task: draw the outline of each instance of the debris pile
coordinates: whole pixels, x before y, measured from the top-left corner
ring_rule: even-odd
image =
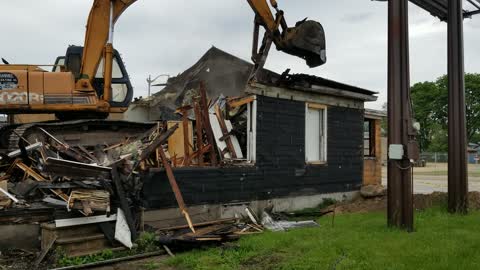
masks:
[[[195,232],[193,232],[186,226],[177,226],[157,229],[156,232],[159,242],[163,245],[169,245],[173,244],[180,245],[189,245],[196,244],[201,245],[207,243],[215,243],[235,240],[244,235],[249,235],[262,233],[264,231],[264,227],[260,224],[254,223],[249,220],[243,219],[232,218],[217,220],[201,223],[193,224],[195,228]]]
[[[160,166],[160,159],[151,160],[151,156],[163,145],[179,126],[173,126],[169,130],[160,124],[140,137],[133,139],[129,138],[116,145],[106,146],[98,146],[93,149],[87,149],[81,146],[71,146],[57,139],[46,130],[39,128],[47,137],[46,141],[32,143],[25,140],[20,149],[7,154],[1,157],[2,167],[0,182],[1,190],[0,204],[2,208],[28,208],[30,204],[42,202],[47,205],[64,207],[68,212],[75,210],[85,216],[91,216],[95,214],[105,214],[109,215],[122,199],[132,202],[139,201],[141,189],[138,171],[147,166]],[[125,203],[125,209],[129,209],[132,203]]]
[[[4,221],[16,223],[20,220],[15,211],[22,210],[26,216],[39,209],[54,209],[55,214],[49,214],[47,218],[34,220],[31,222],[54,222],[58,226],[75,226],[85,224],[117,223],[113,228],[115,239],[130,248],[141,225],[143,177],[150,168],[161,168],[165,171],[179,208],[187,223],[189,232],[176,240],[191,238],[206,238],[218,240],[244,234],[261,232],[263,228],[258,224],[227,223],[224,227],[215,223],[216,228],[200,226],[198,235],[190,216],[174,174],[174,167],[189,167],[228,166],[247,163],[247,137],[251,135],[247,131],[248,105],[256,99],[252,96],[233,98],[219,97],[213,100],[208,99],[204,85],[200,83],[200,88],[192,92],[190,103],[178,108],[176,113],[181,115],[181,121],[169,121],[153,123],[151,129],[136,137],[118,138],[118,142],[93,146],[79,145],[71,145],[49,133],[48,128],[36,127],[40,136],[34,141],[29,141],[18,134],[20,142],[19,149],[0,156],[0,223]],[[109,240],[113,237],[110,231],[110,236],[102,229]]]

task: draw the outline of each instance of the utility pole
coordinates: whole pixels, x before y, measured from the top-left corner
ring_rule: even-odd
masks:
[[[410,99],[409,50],[408,9],[408,0],[389,0],[388,3],[388,142],[389,146],[388,167],[388,225],[404,229],[408,231],[413,231],[413,193],[411,167],[411,159],[415,159],[415,151],[414,136],[412,121],[412,115]]]
[[[146,97],[150,97],[151,95],[151,85],[153,82],[151,78],[151,75],[149,75],[148,79],[147,77],[148,89],[148,96]]]
[[[464,57],[463,18],[463,0],[448,0],[448,76],[449,92],[448,115],[448,210],[452,213],[467,213],[468,209],[468,186],[467,163],[467,158],[466,117],[465,94]]]
[[[152,80],[152,76],[150,74],[149,76],[146,81],[147,81],[148,85],[148,97],[152,96],[151,95],[151,87],[154,86],[164,86],[168,85],[166,83],[162,84],[151,85],[155,82],[155,81],[161,77],[165,77],[170,78],[170,75],[166,74],[161,74],[159,75],[153,79]]]

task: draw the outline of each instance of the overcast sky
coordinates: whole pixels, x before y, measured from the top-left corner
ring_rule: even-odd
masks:
[[[147,96],[147,75],[169,74],[176,75],[195,63],[212,45],[245,59],[250,60],[253,13],[246,0],[140,0],[125,12],[116,25],[114,46],[121,52],[135,88],[136,96]],[[278,4],[285,10],[287,22],[292,25],[297,21],[307,17],[321,22],[326,30],[328,63],[323,66],[310,70],[302,60],[273,50],[265,67],[280,73],[290,67],[293,73],[307,73],[354,85],[379,92],[379,101],[366,106],[372,108],[380,108],[382,103],[386,101],[387,67],[387,3],[368,0],[283,0]],[[83,45],[85,25],[92,0],[17,0],[13,1],[1,1],[2,21],[9,23],[3,27],[0,55],[12,63],[23,64],[52,64],[57,56],[64,54],[68,45]],[[446,25],[415,6],[410,5],[411,83],[435,79],[447,72]],[[480,15],[465,21],[465,40],[466,72],[480,72]]]

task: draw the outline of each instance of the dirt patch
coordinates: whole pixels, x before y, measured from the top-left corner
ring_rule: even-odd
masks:
[[[387,207],[387,196],[382,196],[384,197],[379,197],[366,199],[361,197],[351,202],[339,203],[335,205],[329,206],[327,209],[335,210],[336,213],[362,213],[373,212],[386,211]],[[435,192],[431,194],[418,194],[414,195],[414,208],[420,210],[440,205],[447,205],[448,197],[448,193]],[[470,192],[468,197],[469,199],[469,208],[475,210],[480,210],[480,192]]]
[[[34,262],[37,255],[36,253],[24,250],[7,250],[0,253],[0,270],[6,269],[13,270],[31,270]],[[47,269],[48,262],[44,262],[39,266],[35,269],[41,270],[42,269]]]
[[[278,266],[279,262],[283,260],[282,256],[273,254],[269,254],[264,256],[259,256],[253,257],[249,259],[241,265],[240,269],[244,270],[257,269],[273,270],[277,269],[277,264]]]

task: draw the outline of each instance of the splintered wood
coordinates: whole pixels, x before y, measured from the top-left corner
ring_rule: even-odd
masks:
[[[202,83],[199,93],[199,96],[194,98],[192,104],[184,107],[178,108],[176,112],[182,116],[181,122],[169,122],[169,125],[175,123],[181,124],[181,126],[168,142],[168,151],[172,159],[172,167],[200,166],[216,166],[218,162],[216,151],[214,134],[212,130],[208,108],[208,101],[205,88]],[[195,126],[193,129],[192,121],[189,120],[189,116],[192,111],[195,119]],[[192,136],[195,128],[195,144]]]
[[[242,221],[238,219],[233,218],[227,219],[215,220],[207,222],[193,224],[197,231],[193,232],[187,229],[188,225],[164,228],[157,229],[156,233],[160,235],[161,241],[165,241],[165,243],[178,242],[190,243],[221,242],[235,240],[244,235],[248,235],[262,233],[264,229],[261,225],[257,225]]]
[[[107,191],[101,190],[75,190],[70,193],[68,200],[68,208],[73,209],[73,208],[77,209],[81,208],[87,215],[93,214],[93,210],[105,212],[110,213],[110,195]],[[78,203],[81,205],[76,205]]]

